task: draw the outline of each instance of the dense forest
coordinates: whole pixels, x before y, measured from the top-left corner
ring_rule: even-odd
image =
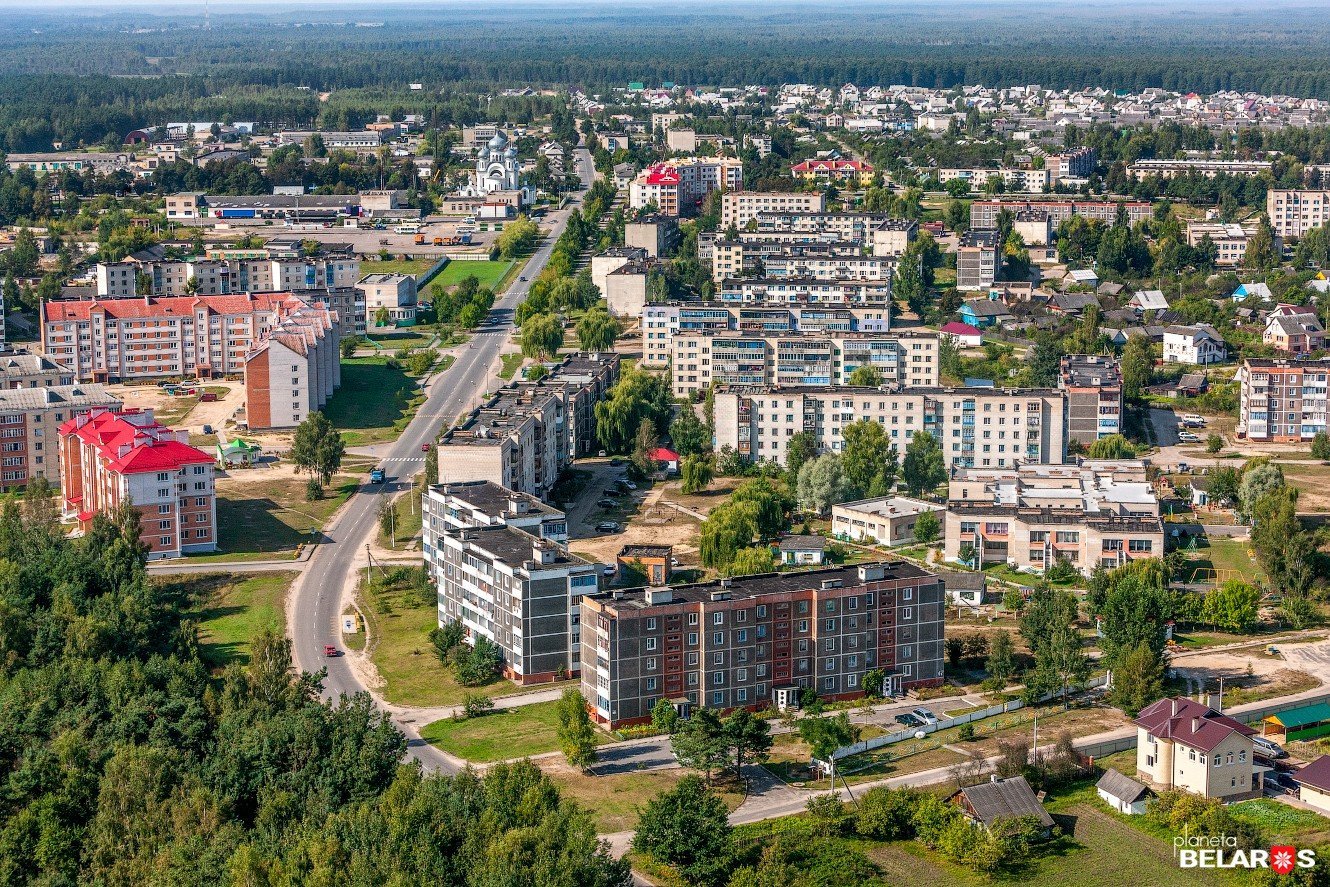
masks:
[[[589,815],[560,797],[555,787],[530,763],[490,768],[484,776],[432,777],[403,762],[406,739],[364,694],[329,705],[319,700],[318,676],[292,673],[289,641],[267,633],[254,639],[249,663],[216,670],[201,656],[190,586],[149,581],[133,510],[97,518],[89,534],[74,541],[63,536],[49,492],[34,485],[23,502],[0,502],[0,885],[322,885],[442,884],[493,887],[516,885],[618,887],[627,883],[627,866],[606,856]]]

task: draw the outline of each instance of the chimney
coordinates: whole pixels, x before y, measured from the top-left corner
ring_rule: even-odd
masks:
[[[513,515],[522,514],[525,510],[525,502],[518,497],[514,496],[508,500],[508,512]]]
[[[1191,720],[1191,732],[1194,734],[1199,731],[1200,717],[1193,717]]]
[[[1178,710],[1178,701],[1176,697],[1170,699],[1170,715],[1176,715]]]
[[[544,540],[538,540],[533,543],[532,549],[534,562],[541,565],[548,565],[554,563],[557,553],[554,545]]]

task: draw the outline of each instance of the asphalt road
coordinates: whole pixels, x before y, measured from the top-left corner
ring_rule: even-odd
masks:
[[[382,460],[388,480],[379,486],[366,483],[352,496],[325,533],[326,540],[315,549],[293,587],[287,615],[296,666],[305,672],[327,667],[323,693],[329,700],[367,690],[345,657],[324,657],[323,646],[330,644],[341,649],[340,616],[343,609],[343,589],[359,552],[363,551],[376,528],[381,498],[409,488],[412,476],[423,468],[421,446],[434,440],[440,429],[478,401],[489,388],[500,349],[512,330],[514,309],[527,295],[529,283],[518,280],[498,299],[488,318],[450,368],[434,377],[428,385],[428,399]],[[528,262],[522,276],[533,280],[547,264],[554,244],[565,227],[569,212],[550,214],[550,235]],[[430,769],[452,772],[457,768],[433,747],[417,739],[411,741],[408,754]],[[580,148],[574,155],[579,174],[588,187],[594,175],[589,153]]]

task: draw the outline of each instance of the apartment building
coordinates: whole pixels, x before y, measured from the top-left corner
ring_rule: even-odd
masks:
[[[557,543],[507,524],[458,529],[445,526],[427,531],[423,545],[426,567],[438,588],[438,625],[460,622],[464,626],[468,644],[483,636],[501,648],[503,674],[520,686],[578,674],[581,666],[581,599],[597,591],[600,565],[582,560]]]
[[[694,333],[733,330],[762,335],[774,335],[793,332],[824,333],[885,332],[890,329],[890,312],[887,303],[875,305],[813,306],[774,304],[741,305],[723,302],[649,303],[642,309],[641,322],[643,348],[642,363],[643,367],[664,368],[669,366],[673,337],[681,332]]]
[[[1266,212],[1274,233],[1282,238],[1302,237],[1310,230],[1330,222],[1330,190],[1294,190],[1272,189],[1267,192]]]
[[[634,209],[641,209],[654,203],[659,214],[674,217],[693,213],[709,193],[716,190],[737,191],[743,184],[743,163],[736,158],[722,157],[698,157],[678,160],[653,165],[642,171],[629,186],[629,206]]]
[[[879,668],[886,674],[884,692],[893,694],[943,683],[944,580],[910,563],[890,561],[853,566],[738,577],[684,585],[604,592],[582,598],[581,663],[582,690],[597,722],[609,728],[649,722],[652,707],[662,698],[719,711],[789,706],[805,687],[816,691],[822,699],[839,700],[861,696],[865,674]]]
[[[845,212],[759,211],[756,216],[758,232],[793,232],[821,236],[833,236],[838,239],[866,242],[871,239],[871,232],[885,223],[894,223],[903,230],[910,230],[909,220],[893,220],[885,213]]]
[[[882,259],[871,258],[865,266],[863,245],[858,241],[794,240],[805,235],[776,234],[740,234],[732,239],[723,237],[714,242],[711,254],[712,275],[715,282],[757,273],[772,277],[795,276],[814,278],[831,276],[837,279],[880,279]],[[867,267],[869,274],[855,273]],[[832,269],[839,269],[841,274],[832,273]]]
[[[43,352],[71,368],[76,380],[108,382],[137,379],[239,376],[244,370],[246,357],[258,341],[286,314],[303,307],[324,304],[324,300],[290,293],[263,293],[216,296],[118,298],[47,302],[43,306]],[[335,300],[330,307],[341,321]],[[346,330],[343,322],[338,331],[338,339]]]
[[[971,229],[996,229],[999,215],[1004,210],[1013,214],[1023,211],[1039,211],[1045,213],[1056,226],[1073,216],[1078,215],[1112,224],[1116,220],[1119,206],[1125,209],[1129,223],[1134,225],[1151,217],[1152,204],[1146,201],[1084,201],[1069,199],[1050,198],[1036,201],[1013,199],[976,200],[971,205]]]
[[[590,274],[593,283],[603,295],[607,292],[606,279],[609,274],[625,265],[638,261],[643,261],[648,257],[645,249],[639,247],[615,246],[591,257],[590,264]]]
[[[750,221],[756,221],[759,213],[823,213],[826,209],[826,195],[821,192],[765,192],[738,191],[725,193],[721,199],[721,210],[720,229],[725,230],[732,226],[741,229],[747,227]]]
[[[217,547],[217,527],[213,456],[188,444],[188,432],[172,430],[156,422],[151,411],[125,411],[97,408],[72,416],[58,427],[62,481],[62,510],[65,518],[76,520],[81,530],[87,533],[96,514],[109,512],[127,501],[140,513],[141,537],[151,559],[215,551]]]
[[[1256,766],[1253,740],[1256,730],[1203,704],[1184,697],[1174,697],[1160,700],[1141,710],[1133,722],[1137,727],[1137,776],[1158,789],[1180,789],[1209,798],[1231,801],[1262,796],[1264,768]]]
[[[1255,225],[1244,225],[1228,223],[1191,221],[1187,223],[1186,235],[1189,246],[1196,248],[1202,246],[1205,238],[1209,238],[1215,249],[1215,264],[1220,267],[1240,267],[1244,261],[1248,243],[1255,232]],[[1276,255],[1282,253],[1283,246],[1282,238],[1276,235],[1274,239],[1274,248]]]
[[[1064,355],[1060,362],[1059,387],[1067,393],[1068,411],[1067,438],[1086,446],[1103,437],[1121,433],[1124,401],[1120,368],[1115,357],[1101,355]]]
[[[300,425],[310,413],[323,408],[341,382],[341,360],[339,342],[335,332],[336,316],[324,306],[302,306],[282,312],[274,325],[266,331],[245,358],[244,369],[247,423],[251,431],[292,429]]]
[[[53,488],[61,485],[58,429],[62,423],[80,413],[99,408],[118,409],[122,402],[99,384],[53,384],[36,387],[17,387],[0,389],[0,491],[7,492],[24,487],[35,478],[45,478]]]
[[[1044,167],[1053,180],[1086,178],[1092,174],[1097,160],[1097,151],[1087,146],[1062,151],[1045,157]]]
[[[489,481],[471,481],[436,484],[427,488],[422,497],[422,523],[426,533],[459,532],[464,529],[505,525],[522,530],[538,538],[566,544],[568,537],[567,519],[564,513],[548,505],[537,497],[506,488]]]
[[[939,383],[938,336],[932,332],[872,332],[831,334],[806,332],[768,334],[739,331],[680,332],[671,337],[670,362],[673,394],[681,398],[705,391],[714,384],[771,386],[804,385],[844,385],[857,367],[871,366],[877,369],[887,385],[935,386]]]
[[[360,262],[351,256],[334,255],[310,257],[270,255],[277,250],[240,251],[236,254],[184,260],[148,259],[140,261],[132,258],[116,263],[99,263],[96,268],[96,293],[99,298],[130,298],[148,295],[154,296],[219,295],[280,291],[349,289],[355,286],[360,276]]]
[[[1050,182],[1050,172],[1047,168],[1031,169],[1011,167],[997,168],[941,168],[931,171],[943,185],[958,180],[966,182],[972,191],[982,190],[990,178],[996,178],[1002,182],[1006,190],[1021,193],[1042,193],[1047,190]]]
[[[552,366],[541,381],[512,383],[502,388],[445,434],[435,449],[441,482],[484,481],[538,497],[547,494],[571,459],[596,452],[594,406],[619,377],[618,354],[575,354]]]
[[[658,260],[642,258],[630,260],[606,274],[603,291],[608,312],[617,317],[639,317],[647,304],[649,284],[652,273],[660,265]]]
[[[881,304],[891,301],[891,284],[889,279],[877,280],[820,280],[812,278],[782,277],[750,277],[746,278],[731,278],[721,281],[716,294],[720,300],[730,302],[784,304]]]
[[[965,468],[953,472],[944,524],[944,558],[978,567],[1001,562],[1020,570],[1044,573],[1059,560],[1065,560],[1087,575],[1099,566],[1111,569],[1133,560],[1163,556],[1164,530],[1159,515],[1159,505],[1141,460],[1084,461],[1077,465],[1020,464],[1007,468]],[[975,552],[968,562],[961,554],[967,544]]]
[[[1061,464],[1066,458],[1066,394],[1056,389],[950,388],[914,387],[903,389],[808,386],[775,387],[755,386],[719,387],[715,397],[715,448],[730,446],[745,459],[786,462],[788,439],[798,432],[811,432],[820,450],[838,452],[843,447],[842,427],[864,418],[879,422],[898,451],[903,453],[914,433],[931,432],[939,441],[949,466],[1010,467],[1022,462]]]
[[[971,230],[962,235],[956,253],[956,290],[961,291],[972,291],[987,290],[995,281],[998,267],[996,235],[995,231],[979,231]]]
[[[370,274],[360,279],[355,288],[363,295],[366,322],[379,327],[379,313],[381,308],[386,314],[386,326],[411,326],[417,322],[417,284],[415,275],[401,274]]]
[[[806,182],[825,184],[833,182],[842,183],[850,187],[866,187],[872,184],[876,171],[873,165],[867,161],[846,159],[825,158],[805,160],[791,166],[791,175]]]
[[[1240,387],[1239,417],[1236,432],[1240,439],[1273,442],[1301,442],[1311,440],[1318,432],[1327,430],[1327,379],[1330,372],[1330,359],[1310,360],[1285,360],[1247,359],[1236,374]]]
[[[1195,175],[1207,178],[1214,178],[1221,174],[1240,177],[1255,177],[1271,171],[1274,163],[1267,161],[1253,161],[1219,160],[1199,158],[1185,158],[1181,159],[1139,159],[1128,165],[1126,169],[1128,175],[1140,178],[1155,176],[1162,179],[1169,179],[1180,176]]]
[[[76,381],[71,370],[53,361],[45,355],[22,350],[0,354],[0,389],[34,388],[71,385]]]
[[[651,214],[625,223],[625,246],[644,250],[648,258],[659,258],[670,255],[678,245],[680,238],[677,218],[656,214]]]

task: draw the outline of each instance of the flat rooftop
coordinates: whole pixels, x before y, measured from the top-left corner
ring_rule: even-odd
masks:
[[[927,511],[945,511],[945,506],[905,497],[881,497],[833,505],[833,510],[837,509],[854,513],[889,518],[907,517],[917,515]]]
[[[493,516],[511,515],[510,504],[515,501],[519,503],[521,510],[516,514],[538,514],[552,516],[563,516],[563,512],[553,508],[534,496],[510,489],[488,480],[446,483],[434,485],[431,489],[439,494],[455,498],[483,513]]]
[[[570,553],[564,548],[548,540],[544,540],[520,529],[505,525],[464,529],[458,534],[461,540],[475,546],[496,559],[512,566],[520,566],[525,562],[534,560],[534,548],[539,546],[555,553],[553,560],[544,566],[591,566],[590,562]]]

